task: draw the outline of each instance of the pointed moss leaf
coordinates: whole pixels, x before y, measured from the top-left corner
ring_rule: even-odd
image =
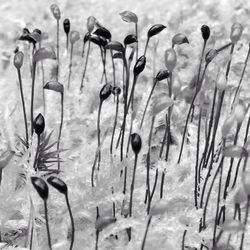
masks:
[[[137,36],[133,34],[130,34],[126,36],[124,40],[124,44],[127,45],[134,43],[138,41],[137,38]]]
[[[175,67],[177,62],[177,58],[175,50],[172,48],[168,49],[165,52],[165,65],[170,72],[172,72],[173,71]]]
[[[156,35],[162,31],[162,30],[166,28],[167,27],[161,24],[156,24],[154,25],[148,30],[148,34],[147,34],[149,38]]]
[[[238,158],[247,157],[248,155],[248,154],[244,147],[239,146],[235,145],[231,145],[226,147],[223,149],[223,156],[225,157]]]
[[[64,181],[63,181],[59,178],[58,177],[50,176],[47,180],[47,182],[61,193],[62,193],[66,195],[68,191],[67,186]]]
[[[152,111],[152,116],[154,116],[158,115],[158,114],[172,106],[174,102],[173,101],[171,98],[167,97],[163,98],[166,100],[154,100],[154,104],[153,102],[151,113]]]
[[[43,200],[47,200],[48,198],[49,191],[47,183],[41,178],[39,177],[31,177],[31,182],[34,187],[39,195]]]
[[[175,45],[180,45],[185,43],[189,43],[188,39],[184,34],[180,33],[176,34],[172,39],[172,44]]]
[[[36,51],[33,57],[33,62],[36,63],[42,60],[47,59],[51,59],[55,60],[56,59],[56,55],[53,49],[49,47],[44,47],[46,48],[41,48]]]
[[[226,232],[235,233],[241,232],[244,231],[244,227],[245,228],[243,223],[238,220],[236,220],[230,219],[232,220],[225,221],[222,226],[222,230]]]
[[[63,93],[64,91],[64,86],[60,83],[56,81],[49,81],[51,82],[47,82],[44,87],[44,89],[52,90],[56,92]]]
[[[108,215],[106,216],[101,216],[97,218],[95,225],[96,230],[100,232],[101,231],[108,226],[115,222],[116,222],[116,218],[112,216],[108,216]]]
[[[162,199],[161,199],[157,201],[156,202],[151,208],[149,214],[150,216],[154,216],[161,215],[167,212],[167,210],[168,204],[166,200]]]
[[[14,156],[15,152],[11,150],[9,150],[5,151],[5,152],[1,154],[0,159],[0,170],[4,169],[8,164],[12,158]]]
[[[130,23],[132,23],[130,22],[136,23],[138,22],[138,18],[136,14],[130,11],[124,11],[120,13],[119,13],[123,21]]]
[[[124,50],[124,47],[120,42],[116,41],[112,41],[108,43],[105,47],[107,49],[113,50],[115,51],[122,52],[123,54]]]
[[[70,41],[72,44],[79,40],[80,39],[80,35],[78,31],[71,31],[70,34]]]
[[[101,27],[97,29],[96,29],[94,33],[92,33],[98,36],[104,37],[106,39],[110,40],[111,38],[111,34],[109,30],[108,31],[105,27]]]

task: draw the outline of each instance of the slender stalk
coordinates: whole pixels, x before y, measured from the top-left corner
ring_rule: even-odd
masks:
[[[144,235],[142,244],[141,249],[142,250],[144,250],[145,245],[148,232],[152,217],[153,216],[149,216],[147,223],[146,229]]]
[[[116,84],[116,78],[115,69],[115,65],[113,56],[113,52],[114,51],[110,50],[111,60],[112,64],[113,78],[113,85],[115,88]]]
[[[125,87],[123,91],[125,92],[123,93],[124,99],[124,108],[123,121],[121,129],[121,136],[120,153],[120,159],[122,162],[123,158],[123,148],[124,140],[126,125],[127,109],[128,109],[127,107],[128,87],[129,89],[129,70],[125,56],[124,54],[123,59],[123,60],[125,68],[126,74],[126,78]],[[119,141],[119,139],[117,140]],[[117,143],[119,144],[119,142]]]
[[[44,204],[45,216],[46,226],[48,241],[49,249],[52,250],[52,247],[51,240],[49,227],[48,214],[47,206],[47,202],[48,201],[44,200]]]
[[[84,69],[81,82],[80,89],[81,90],[83,89],[84,79],[86,74],[88,62],[90,50],[91,45],[91,41],[89,39],[87,52],[86,59]]]
[[[139,44],[137,41],[136,46],[137,44],[136,49],[136,62],[138,59],[138,54],[139,48]],[[135,23],[135,34],[138,39],[138,25],[139,24]]]
[[[182,241],[182,250],[185,250],[185,240],[187,232],[187,229],[185,229],[183,234]]]
[[[202,109],[200,106],[199,114],[198,127],[197,138],[196,153],[196,157],[195,174],[195,183],[194,194],[195,206],[197,210],[198,208],[198,179],[200,176],[198,175],[199,161],[200,145],[200,140],[201,124],[201,119]]]
[[[154,80],[153,85],[148,98],[146,104],[143,114],[142,119],[140,125],[140,130],[142,127],[145,116],[146,112],[147,109],[151,98],[154,90],[158,81],[157,80],[155,77]]]
[[[66,192],[65,197],[67,206],[70,217],[72,230],[72,234],[70,248],[68,249],[72,250],[73,249],[74,239],[75,228],[74,225],[74,220],[70,205],[69,202],[68,195]]]
[[[171,119],[172,107],[169,107],[168,109],[167,126],[168,131],[167,132],[167,145],[165,157],[165,161],[168,161],[169,152],[170,148],[171,134]],[[169,96],[171,99],[172,93],[172,72],[170,72],[169,78],[170,78],[168,86],[169,88]]]
[[[168,127],[167,128],[168,124],[168,114],[166,114],[165,117],[166,127],[165,125],[165,130],[162,142],[160,151],[159,156],[160,159],[162,156],[163,150],[164,148],[167,135]]]
[[[57,76],[56,80],[58,81],[59,75],[60,66],[59,51],[59,45],[60,47],[59,42],[59,19],[57,19],[57,46],[56,44],[57,52],[57,65],[58,63],[57,68]]]
[[[95,250],[98,250],[98,246],[99,236],[99,230],[96,230],[96,237],[95,246]]]
[[[158,177],[158,169],[157,167],[155,175],[155,179],[151,195],[149,191],[147,194],[148,194],[148,201],[147,214],[149,214],[151,206],[151,204],[155,191],[157,183]]]
[[[247,200],[246,212],[244,222],[244,226],[246,227],[248,220],[249,211],[250,203],[250,195],[248,195]],[[243,250],[244,240],[245,236],[245,232],[243,232],[241,238],[240,248],[238,249]]]
[[[113,150],[113,143],[115,132],[116,127],[117,123],[117,120],[119,108],[119,95],[117,95],[116,98],[116,107],[115,116],[113,128],[111,140],[110,149],[110,153],[112,156]]]
[[[68,82],[68,91],[70,88],[70,83],[72,71],[72,65],[73,51],[74,44],[72,43],[71,42],[70,57],[69,69]]]
[[[39,152],[40,142],[40,134],[38,134],[37,137],[37,145],[36,152],[33,165],[33,168],[36,172],[38,168],[37,164],[37,160]]]
[[[150,196],[151,192],[150,191],[150,162],[151,146],[152,134],[155,120],[155,116],[152,116],[152,119],[150,131],[148,141],[148,145],[147,162],[147,167],[146,165],[147,169],[146,182],[147,189],[146,192],[147,190],[146,196],[147,194],[149,198]],[[148,199],[148,200],[149,201],[151,199]],[[149,210],[148,211],[149,213]]]
[[[69,35],[70,34],[66,33],[66,49],[68,53],[68,49],[69,39]]]
[[[25,104],[23,92],[22,83],[21,73],[20,69],[17,69],[19,82],[20,88],[21,99],[22,103],[23,113],[24,118],[25,128],[26,141],[28,142],[29,137],[28,136],[28,126],[26,113]]]
[[[163,197],[163,190],[164,184],[165,172],[165,168],[164,171],[162,171],[161,185],[160,188],[160,199],[164,198]]]
[[[232,103],[231,108],[233,108],[236,98],[238,95],[241,87],[242,81],[244,76],[248,61],[250,53],[250,44],[249,42],[249,46],[246,58],[244,64],[244,65],[240,79],[239,83],[235,92],[234,98]]]
[[[135,178],[137,163],[138,158],[138,154],[135,154],[134,166],[133,170],[133,174],[131,186],[130,193],[130,200],[129,213],[129,217],[132,217],[132,208],[133,196],[134,188]]]
[[[42,79],[42,85],[44,88],[45,82],[45,77],[44,70],[43,59],[41,62]],[[45,89],[43,88],[43,111],[45,115],[46,112],[46,106],[45,93]],[[42,46],[42,43],[40,40],[39,45],[39,50]]]
[[[221,162],[215,172],[212,180],[208,191],[207,196],[204,207],[203,211],[203,215],[201,229],[205,229],[206,227],[206,213],[208,205],[209,200],[212,190],[214,183],[221,167]]]
[[[216,210],[216,214],[214,223],[213,238],[213,246],[215,245],[216,241],[216,234],[218,222],[218,216],[220,204],[222,184],[223,167],[224,159],[224,155],[221,160],[220,166],[221,164],[220,171],[219,185],[218,192],[217,201]],[[224,143],[222,144],[225,144],[225,140]]]
[[[200,76],[202,63],[203,59],[206,46],[207,42],[207,40],[204,40],[202,51],[202,53],[200,59],[197,78],[195,89],[196,87],[196,91],[198,91],[198,88]],[[191,122],[193,119],[194,111],[195,107],[193,105],[193,110],[191,116]]]
[[[34,101],[34,96],[35,82],[36,66],[36,62],[33,62],[32,73],[32,83],[31,98],[31,115],[30,113],[31,119],[31,135],[33,135],[33,119],[34,121],[33,116],[33,111],[34,107],[33,109]]]
[[[123,192],[124,196],[126,194],[126,190],[127,176],[127,166],[125,166],[124,175],[124,179]]]
[[[57,147],[58,155],[57,153],[58,166],[58,170],[60,170],[60,157],[59,153],[60,147],[60,142],[62,130],[64,117],[64,95],[65,94],[61,93],[61,118],[59,130],[57,143]]]
[[[232,188],[232,190],[235,186],[237,180],[239,168],[241,163],[242,158],[241,157],[238,161],[236,169],[233,183]],[[249,116],[245,132],[244,142],[243,145],[246,143],[248,136],[248,134],[250,126],[250,116]]]
[[[144,51],[144,56],[146,56],[146,51],[147,53],[148,44],[150,39],[151,38],[147,37],[146,43]]]
[[[205,73],[207,68],[209,64],[210,63],[206,63],[203,73],[201,80],[197,86],[197,88],[192,100],[190,106],[186,120],[184,129],[182,139],[181,148],[179,154],[178,161],[177,163],[179,164],[181,159],[184,143],[187,127],[189,119],[192,109],[193,106],[196,98],[199,92],[201,86],[204,79]]]
[[[100,141],[100,120],[101,110],[103,102],[101,99],[100,102],[98,112],[97,127],[97,132],[98,148],[99,148],[98,155],[98,171],[100,167],[101,157]]]

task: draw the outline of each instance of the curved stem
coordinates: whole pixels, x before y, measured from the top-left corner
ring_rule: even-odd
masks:
[[[148,46],[149,40],[151,38],[147,37],[146,43],[144,51],[144,56],[146,56],[146,54]]]
[[[57,151],[61,150],[60,149],[60,142],[62,130],[63,125],[64,113],[64,95],[65,94],[61,93],[61,118],[59,130],[57,144]],[[60,160],[59,151],[57,155],[58,165],[58,170],[60,170]]]
[[[143,114],[142,119],[140,125],[140,130],[142,127],[143,123],[147,109],[151,98],[154,90],[158,81],[157,80],[155,77],[151,91],[147,100],[145,108]]]
[[[33,111],[34,107],[33,109],[34,101],[34,97],[35,81],[36,68],[36,64],[37,63],[33,62],[32,73],[32,83],[31,98],[31,115],[30,113],[31,119],[31,135],[33,135],[33,120],[34,122],[33,115]]]
[[[52,247],[51,240],[49,227],[48,214],[47,206],[47,202],[48,201],[44,200],[44,204],[45,216],[46,226],[48,241],[49,249],[52,250]]]
[[[163,138],[160,151],[159,156],[161,159],[163,151],[165,144],[166,139],[168,130],[168,114],[166,114],[165,117],[165,122],[166,122],[164,135]]]
[[[144,250],[145,245],[148,232],[149,227],[151,222],[152,216],[149,216],[147,223],[146,229],[144,235],[142,244],[141,249],[142,250]]]
[[[130,200],[129,213],[129,217],[132,217],[132,206],[133,198],[134,186],[135,180],[136,168],[137,164],[138,154],[135,154],[134,166],[133,170],[133,174],[131,186],[130,195]]]
[[[138,39],[138,23],[135,23],[135,34]],[[136,48],[136,60],[138,60],[138,55],[139,48],[138,44],[139,44],[137,41]]]
[[[177,162],[179,165],[181,158],[184,144],[185,136],[186,132],[189,119],[194,103],[197,96],[201,87],[205,74],[207,68],[209,64],[207,63],[205,66],[201,80],[197,85],[197,88],[194,96],[191,102],[190,106],[186,120],[183,134],[182,139],[181,147],[178,159],[178,162]]]
[[[33,168],[36,172],[38,170],[37,161],[38,156],[39,152],[40,140],[40,134],[38,134],[37,137],[37,145],[36,152],[33,165]]]
[[[70,247],[69,249],[71,250],[73,249],[74,239],[75,228],[74,225],[74,220],[70,205],[69,202],[68,195],[66,192],[65,196],[66,202],[70,217],[72,229],[72,235]]]
[[[187,230],[188,229],[185,229],[183,234],[182,241],[182,250],[185,250],[185,241]]]
[[[26,113],[25,104],[23,92],[22,83],[21,72],[19,68],[18,71],[17,69],[18,74],[20,89],[21,98],[23,110],[24,121],[25,125],[25,130],[26,140],[28,143],[28,126]]]
[[[70,58],[69,68],[68,83],[68,91],[70,88],[70,83],[72,71],[72,65],[73,51],[73,43],[71,43]]]
[[[84,79],[86,74],[88,62],[90,50],[91,45],[91,41],[89,40],[88,44],[88,48],[86,58],[84,69],[81,82],[80,89],[81,90],[83,89]]]
[[[115,116],[113,128],[111,140],[110,149],[110,153],[112,156],[113,150],[113,143],[115,132],[116,127],[117,123],[117,120],[119,108],[119,95],[117,95],[116,103],[116,107]]]
[[[98,149],[98,171],[100,167],[101,156],[100,141],[100,120],[101,110],[103,102],[101,99],[99,106],[98,112],[97,125],[97,133],[98,147],[99,151]]]
[[[57,52],[57,64],[58,62],[57,69],[57,76],[56,80],[58,81],[59,75],[60,64],[59,53],[59,45],[60,47],[59,42],[59,21],[57,18],[57,46],[56,44]]]

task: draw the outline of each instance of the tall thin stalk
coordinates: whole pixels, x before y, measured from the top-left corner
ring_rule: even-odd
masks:
[[[70,88],[70,83],[72,71],[72,65],[73,51],[74,45],[75,44],[71,43],[70,56],[69,68],[68,81],[68,91]]]
[[[88,44],[88,46],[86,58],[85,62],[84,69],[81,82],[80,89],[81,90],[82,90],[84,82],[84,79],[86,74],[87,68],[89,57],[90,49],[91,45],[91,41],[89,39]]]
[[[49,249],[52,250],[52,247],[50,234],[49,223],[48,216],[47,201],[48,200],[44,200],[44,206],[45,216],[46,226],[48,241]]]
[[[33,135],[33,123],[34,117],[33,119],[34,101],[34,96],[35,82],[36,66],[36,62],[33,62],[32,73],[32,83],[31,98],[31,110],[30,108],[31,115],[30,113],[31,121],[31,135]]]
[[[148,232],[149,227],[151,222],[152,216],[150,215],[147,222],[146,229],[144,235],[142,244],[141,249],[142,250],[144,250],[145,245]]]
[[[57,147],[58,155],[57,153],[58,165],[58,170],[60,170],[60,157],[59,153],[60,147],[60,143],[62,130],[64,117],[64,94],[62,91],[61,96],[61,115],[60,124],[57,143]]]
[[[22,103],[23,113],[24,118],[25,128],[26,141],[28,142],[28,127],[27,118],[25,104],[23,92],[22,82],[21,73],[20,69],[17,69],[19,82],[20,88],[21,99]]]

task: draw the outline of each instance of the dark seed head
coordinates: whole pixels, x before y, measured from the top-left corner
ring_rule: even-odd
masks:
[[[202,25],[201,30],[202,36],[205,41],[207,41],[209,39],[210,35],[210,28],[206,25]]]
[[[137,42],[137,38],[134,34],[130,34],[126,36],[124,40],[124,44],[127,45]]]
[[[91,36],[90,38],[91,42],[92,42],[99,46],[104,47],[108,44],[107,40],[105,38],[98,36]]]
[[[131,145],[134,153],[137,154],[140,152],[141,148],[141,144],[142,144],[140,135],[136,133],[133,133],[131,136]]]
[[[68,35],[70,31],[70,20],[67,18],[66,18],[63,23],[64,31],[64,32]]]
[[[110,95],[112,90],[112,86],[109,84],[105,84],[102,88],[99,94],[100,100],[103,101],[107,99]]]
[[[152,36],[156,35],[162,31],[162,30],[166,28],[167,27],[161,24],[156,24],[152,26],[148,31],[148,38],[152,37]]]
[[[114,94],[116,96],[120,95],[121,91],[121,88],[117,86],[116,86],[112,88],[112,94]]]
[[[101,27],[97,29],[96,29],[94,33],[92,33],[98,36],[100,36],[104,38],[109,40],[110,38],[111,40],[111,34],[109,30],[108,31],[105,27]]]
[[[42,178],[38,177],[31,177],[31,180],[32,184],[41,198],[45,201],[49,198],[48,197],[49,191],[48,186],[44,180]]]
[[[43,133],[45,126],[45,120],[42,114],[40,112],[39,114],[35,119],[33,123],[34,129],[36,134],[39,135]]]
[[[63,181],[59,178],[58,177],[50,176],[47,180],[47,182],[61,193],[65,194],[66,195],[68,190],[67,187],[67,186],[64,181]]]
[[[136,76],[140,74],[144,69],[146,64],[146,58],[144,55],[140,57],[137,61],[134,67],[133,72],[135,76],[136,74]]]
[[[61,13],[59,8],[57,4],[52,4],[50,7],[52,13],[55,19],[58,20],[61,18]]]
[[[163,80],[169,77],[170,74],[168,70],[162,70],[162,69],[157,73],[156,78],[156,80],[159,81]]]

